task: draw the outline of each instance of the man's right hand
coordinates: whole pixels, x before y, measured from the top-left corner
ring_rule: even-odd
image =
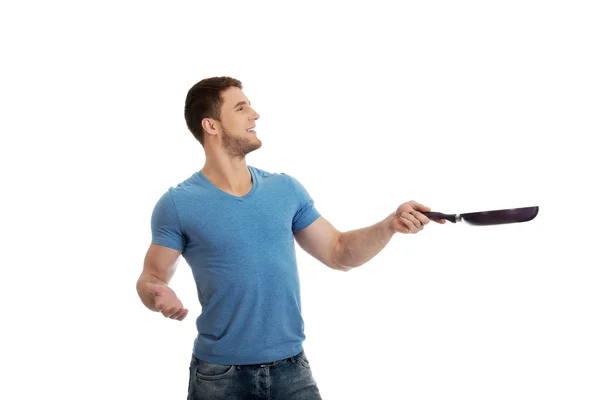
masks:
[[[169,286],[161,284],[146,283],[146,289],[154,295],[154,303],[155,307],[154,311],[161,312],[165,317],[181,321],[185,318],[188,313],[188,310],[184,308],[182,303],[178,298],[173,290]]]

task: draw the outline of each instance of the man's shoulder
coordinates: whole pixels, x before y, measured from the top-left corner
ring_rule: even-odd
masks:
[[[288,179],[289,176],[286,173],[282,172],[267,171],[267,170],[259,168],[252,166],[249,165],[249,168],[253,170],[257,176],[263,179],[276,179],[274,180],[281,179],[283,180]]]
[[[180,199],[189,196],[198,196],[199,192],[202,192],[203,188],[202,182],[198,176],[198,172],[194,172],[194,173],[185,177],[180,179],[173,184],[167,187],[164,191],[163,196],[167,196]]]
[[[302,190],[303,186],[301,182],[293,173],[285,172],[270,172],[265,170],[250,166],[255,172],[261,180],[271,180],[271,182],[282,183],[288,188],[296,188],[300,187],[300,190]]]

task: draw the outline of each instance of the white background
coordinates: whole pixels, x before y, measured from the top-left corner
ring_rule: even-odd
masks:
[[[186,395],[195,317],[201,312],[189,266],[183,260],[171,284],[191,312],[184,322],[171,321],[145,309],[134,289],[150,239],[150,212],[162,193],[204,166],[204,152],[186,128],[183,112],[186,91],[203,77],[227,75],[237,77],[261,117],[256,126],[264,147],[246,157],[249,164],[273,172],[287,172],[301,181],[311,194],[319,211],[341,231],[359,228],[380,221],[404,201],[415,199],[439,211],[454,213],[539,205],[539,216],[529,223],[478,228],[462,224],[430,225],[418,235],[397,235],[374,260],[347,274],[330,270],[299,250],[307,354],[324,399],[600,399],[600,277],[598,255],[598,148],[591,141],[599,133],[600,75],[598,8],[592,1],[519,1],[355,2],[55,2],[6,2],[0,9],[2,46],[1,83],[2,262],[1,399],[183,399]]]

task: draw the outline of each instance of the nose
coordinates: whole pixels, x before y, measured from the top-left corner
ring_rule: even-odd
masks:
[[[253,120],[257,120],[261,117],[260,116],[252,107],[252,112],[253,110],[254,114],[251,119]]]

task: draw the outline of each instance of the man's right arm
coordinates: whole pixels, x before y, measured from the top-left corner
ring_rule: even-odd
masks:
[[[153,311],[160,311],[156,308],[155,301],[155,295],[147,289],[147,284],[168,285],[175,272],[181,253],[180,251],[163,246],[151,244],[145,256],[143,270],[137,282],[136,286],[138,294],[141,300],[146,307]]]

